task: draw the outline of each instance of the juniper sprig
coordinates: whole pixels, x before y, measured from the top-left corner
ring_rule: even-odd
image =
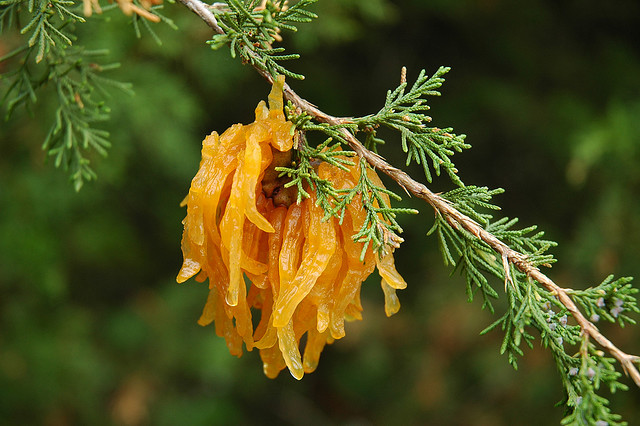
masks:
[[[218,49],[228,45],[232,57],[238,57],[242,60],[272,75],[281,74],[298,79],[304,79],[303,75],[290,71],[279,62],[300,58],[298,54],[285,54],[284,47],[273,47],[274,42],[281,40],[280,30],[298,31],[295,24],[309,22],[318,16],[308,10],[309,6],[318,0],[303,0],[285,8],[285,0],[267,1],[260,5],[256,0],[231,0],[226,3],[216,3],[209,8],[213,13],[221,31],[213,36],[208,42],[212,49]]]
[[[457,175],[457,170],[450,158],[455,153],[471,147],[465,141],[466,135],[458,135],[452,134],[453,129],[447,128],[443,129],[427,126],[433,119],[425,113],[430,109],[424,98],[428,96],[441,96],[438,90],[444,82],[443,76],[449,71],[450,67],[440,67],[433,75],[429,76],[422,69],[413,85],[409,87],[406,81],[406,69],[403,68],[401,83],[394,91],[388,90],[384,106],[378,113],[353,120],[358,124],[360,129],[370,134],[370,140],[376,142],[370,146],[376,150],[376,145],[383,143],[381,139],[376,138],[376,129],[381,126],[389,128],[400,133],[402,150],[407,154],[406,165],[410,165],[412,161],[422,165],[428,182],[432,182],[432,177],[429,165],[429,159],[433,170],[438,177],[443,168],[455,184],[462,186],[464,185]]]
[[[131,94],[131,85],[105,77],[104,73],[118,67],[118,63],[102,63],[98,61],[109,53],[105,50],[89,50],[80,45],[74,44],[77,38],[74,30],[76,25],[85,23],[85,19],[76,12],[77,3],[67,0],[39,1],[6,0],[0,3],[0,34],[16,29],[23,37],[22,44],[0,59],[17,65],[0,76],[2,99],[7,120],[21,105],[30,111],[37,103],[41,92],[51,91],[57,99],[57,105],[50,129],[41,147],[53,160],[54,165],[67,171],[76,191],[87,181],[95,179],[96,175],[90,165],[90,158],[93,152],[105,156],[110,145],[107,132],[97,127],[98,123],[108,120],[110,111],[105,102],[110,88],[114,88]]]

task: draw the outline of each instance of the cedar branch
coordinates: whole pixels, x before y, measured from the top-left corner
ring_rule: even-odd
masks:
[[[559,300],[573,316],[583,331],[620,362],[624,372],[640,387],[640,373],[634,363],[640,363],[640,357],[623,352],[601,333],[596,326],[583,315],[569,295],[567,290],[558,285],[527,260],[526,256],[512,249],[469,217],[456,210],[447,200],[429,190],[425,185],[412,179],[407,173],[391,165],[382,157],[364,147],[361,143],[349,130],[341,128],[340,132],[353,150],[373,167],[386,174],[405,190],[428,203],[454,227],[464,229],[493,248],[499,255],[531,279],[536,281],[553,294],[557,296]],[[317,121],[333,125],[340,125],[348,122],[349,118],[339,118],[327,114],[295,93],[286,83],[284,89],[285,98],[302,111],[314,117]],[[210,11],[210,6],[199,0],[178,0],[195,13],[218,34],[224,34],[224,31],[218,24],[214,14]],[[255,67],[256,71],[272,84],[274,78],[265,70]],[[508,267],[504,271],[508,277]]]

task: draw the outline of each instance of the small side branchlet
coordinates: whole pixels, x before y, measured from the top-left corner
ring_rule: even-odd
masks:
[[[217,49],[228,46],[232,57],[239,57],[242,61],[268,73],[272,76],[282,74],[288,77],[298,79],[304,79],[303,75],[294,72],[281,65],[281,62],[300,58],[298,54],[285,54],[285,49],[281,47],[273,47],[274,43],[282,40],[280,30],[298,31],[295,24],[309,22],[318,17],[307,8],[318,0],[303,0],[287,7],[284,0],[267,1],[260,4],[256,1],[247,1],[231,0],[224,4],[220,4],[210,8],[222,32],[214,35],[208,42],[212,49]]]
[[[368,148],[373,149],[384,141],[376,137],[376,128],[381,127],[386,127],[400,133],[402,150],[407,154],[406,165],[410,165],[414,161],[422,166],[428,182],[432,182],[432,169],[436,176],[440,175],[441,170],[445,170],[452,181],[459,186],[464,186],[451,159],[454,154],[470,147],[465,141],[466,135],[453,135],[453,129],[447,128],[443,129],[427,125],[433,120],[425,113],[430,109],[426,102],[425,96],[441,96],[438,90],[444,82],[443,76],[451,69],[447,67],[440,67],[433,75],[429,76],[422,70],[413,85],[409,86],[406,80],[406,68],[403,68],[400,85],[394,91],[388,90],[384,107],[376,114],[354,119],[359,128],[370,134],[365,144]]]

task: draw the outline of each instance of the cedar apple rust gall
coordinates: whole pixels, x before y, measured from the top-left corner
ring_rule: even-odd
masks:
[[[259,349],[266,376],[274,378],[286,367],[297,380],[316,369],[323,346],[345,336],[345,320],[361,319],[360,286],[377,266],[385,299],[386,315],[396,314],[400,306],[395,291],[406,287],[406,283],[396,270],[391,250],[377,255],[369,246],[361,262],[362,245],[351,238],[361,229],[366,217],[361,200],[357,196],[346,210],[342,223],[337,217],[325,218],[325,212],[317,205],[315,191],[308,190],[310,197],[296,204],[297,195],[275,171],[274,167],[291,165],[294,127],[285,117],[283,110],[283,76],[274,82],[269,98],[269,107],[261,100],[255,111],[255,121],[249,125],[235,124],[220,135],[214,132],[203,140],[200,167],[182,204],[187,206],[182,243],[184,262],[176,280],[181,283],[194,276],[200,282],[209,281],[209,295],[198,323],[203,326],[214,322],[217,335],[225,339],[231,354],[241,357],[244,345],[248,351]],[[352,187],[357,183],[362,169],[355,163],[346,171],[324,162],[317,166],[318,176],[332,182],[336,190]],[[383,186],[374,171],[368,168],[369,178]]]

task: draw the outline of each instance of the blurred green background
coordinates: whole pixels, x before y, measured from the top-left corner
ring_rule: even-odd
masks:
[[[128,21],[117,10],[80,28],[80,41],[92,47],[109,47],[112,60],[124,65],[111,76],[134,83],[135,97],[115,93],[108,101],[114,113],[107,125],[113,145],[108,158],[92,159],[100,179],[75,194],[65,174],[47,163],[40,146],[52,121],[53,100],[46,97],[32,116],[22,110],[0,127],[0,424],[91,425],[343,424],[526,425],[557,424],[562,417],[560,382],[550,355],[536,344],[514,371],[499,353],[501,334],[478,335],[494,318],[476,302],[467,303],[462,281],[443,266],[435,240],[424,235],[433,222],[428,206],[408,198],[403,203],[421,209],[422,216],[403,218],[405,244],[396,253],[396,264],[410,286],[399,294],[403,309],[387,320],[376,274],[363,288],[364,321],[348,324],[347,337],[326,348],[317,371],[298,382],[285,371],[275,380],[265,379],[257,351],[237,359],[229,355],[223,339],[196,324],[208,288],[192,280],[180,286],[173,280],[181,264],[180,240],[184,210],[178,207],[198,166],[200,145],[204,135],[237,122],[250,123],[256,102],[267,97],[269,87],[254,71],[207,47],[208,28],[181,5],[168,4],[164,12],[176,20],[180,30],[157,27],[164,44],[158,47],[149,35],[137,40]],[[600,1],[451,1],[321,0],[314,8],[321,18],[286,36],[285,46],[304,55],[290,68],[307,76],[304,82],[288,81],[297,92],[333,115],[365,115],[382,106],[386,89],[396,87],[402,65],[408,66],[410,82],[423,67],[431,74],[441,65],[452,66],[440,98],[430,100],[435,125],[466,134],[474,148],[454,158],[465,183],[507,189],[497,200],[506,216],[519,216],[523,226],[536,223],[561,245],[552,251],[559,260],[549,273],[560,286],[582,288],[599,283],[608,274],[640,276],[640,3],[635,0]],[[613,408],[633,424],[640,424],[640,391],[634,389],[613,396]],[[602,326],[621,349],[640,354],[640,330]],[[382,152],[393,164],[403,165],[398,139],[389,139]],[[446,178],[433,183],[433,190],[450,189]],[[419,178],[419,167],[408,170]]]

